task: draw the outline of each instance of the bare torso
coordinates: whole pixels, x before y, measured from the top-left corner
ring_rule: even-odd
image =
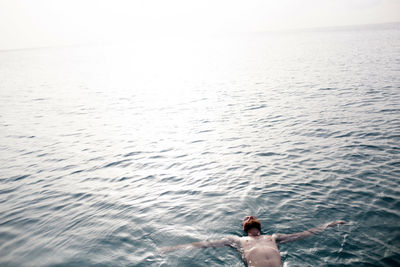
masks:
[[[251,236],[241,237],[239,242],[242,250],[243,256],[247,263],[249,267],[278,267],[282,266],[280,254],[276,243],[273,237],[268,235],[261,235],[257,236]]]
[[[282,266],[281,257],[277,245],[277,243],[281,244],[298,240],[303,239],[321,232],[327,228],[342,224],[347,224],[343,221],[334,221],[305,231],[289,234],[285,234],[261,235],[260,228],[254,227],[246,230],[248,235],[244,237],[232,236],[224,239],[211,241],[203,241],[187,244],[169,247],[165,247],[160,251],[167,252],[184,248],[194,248],[217,247],[230,246],[238,249],[241,253],[243,258],[249,267],[278,267]],[[251,215],[246,217],[254,218]]]

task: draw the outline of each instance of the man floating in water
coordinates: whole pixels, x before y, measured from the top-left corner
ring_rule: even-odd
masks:
[[[162,252],[167,252],[179,249],[188,248],[196,248],[217,247],[230,246],[239,250],[242,254],[243,259],[245,260],[249,267],[271,267],[282,266],[281,257],[277,245],[280,244],[302,239],[321,232],[329,227],[333,227],[340,224],[345,224],[344,221],[331,222],[302,232],[286,234],[261,235],[261,223],[255,216],[246,216],[242,222],[243,229],[248,235],[243,237],[231,236],[221,240],[197,242],[177,246],[167,247],[161,249]]]

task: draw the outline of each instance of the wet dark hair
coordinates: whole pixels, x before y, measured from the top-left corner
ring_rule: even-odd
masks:
[[[253,218],[243,223],[243,229],[246,233],[247,232],[251,229],[253,228],[257,228],[260,232],[261,230],[261,223],[258,219],[254,218]]]

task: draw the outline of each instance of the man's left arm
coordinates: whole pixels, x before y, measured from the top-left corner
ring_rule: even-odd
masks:
[[[325,230],[326,228],[331,227],[342,224],[346,224],[346,222],[342,221],[334,221],[336,222],[332,222],[313,228],[309,229],[305,231],[296,233],[288,234],[273,234],[272,236],[275,240],[277,244],[280,244],[294,241],[306,238],[312,236],[321,232]]]

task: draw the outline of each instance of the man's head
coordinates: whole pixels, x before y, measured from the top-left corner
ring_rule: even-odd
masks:
[[[253,228],[255,228],[261,231],[261,223],[256,217],[252,216],[245,216],[242,222],[242,226],[244,231],[247,232]]]

